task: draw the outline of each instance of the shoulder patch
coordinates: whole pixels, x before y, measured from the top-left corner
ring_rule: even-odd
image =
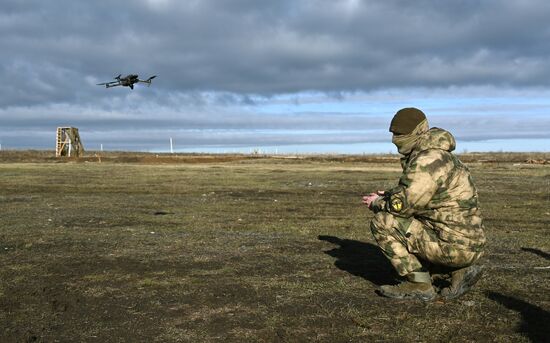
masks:
[[[390,202],[391,210],[396,212],[400,212],[403,208],[403,203],[401,199],[397,197],[392,197]]]

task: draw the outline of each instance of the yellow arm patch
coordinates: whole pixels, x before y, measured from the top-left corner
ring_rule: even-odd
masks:
[[[400,212],[401,211],[403,207],[403,203],[401,199],[397,198],[392,198],[390,203],[391,207],[392,210],[396,212]]]

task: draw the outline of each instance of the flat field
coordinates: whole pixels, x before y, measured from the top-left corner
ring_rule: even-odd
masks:
[[[529,155],[464,155],[479,190],[488,239],[486,253],[482,260],[487,272],[471,292],[454,301],[405,301],[382,298],[375,291],[380,284],[395,283],[395,274],[374,243],[368,225],[372,215],[361,203],[362,194],[394,185],[401,174],[397,157],[317,157],[297,158],[234,156],[104,156],[101,163],[97,157],[60,163],[37,153],[2,154],[0,161],[0,342],[437,342],[543,342],[550,336],[550,164],[524,164]]]

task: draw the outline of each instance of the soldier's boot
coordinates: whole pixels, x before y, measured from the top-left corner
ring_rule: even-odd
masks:
[[[455,271],[451,273],[451,285],[448,287],[442,289],[440,293],[441,297],[448,299],[453,299],[458,297],[462,295],[471,289],[477,282],[481,277],[483,273],[483,267],[478,265],[473,265]]]
[[[436,294],[431,283],[430,274],[427,272],[413,272],[406,276],[407,280],[397,285],[384,285],[379,288],[379,293],[386,297],[400,299],[417,299],[425,301],[433,300],[436,296]]]

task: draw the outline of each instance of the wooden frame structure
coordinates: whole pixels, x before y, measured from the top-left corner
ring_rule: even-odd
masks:
[[[70,127],[58,127],[56,135],[56,157],[60,157],[64,156],[71,157],[79,157],[83,154],[84,150],[81,140],[79,135],[78,128]]]

